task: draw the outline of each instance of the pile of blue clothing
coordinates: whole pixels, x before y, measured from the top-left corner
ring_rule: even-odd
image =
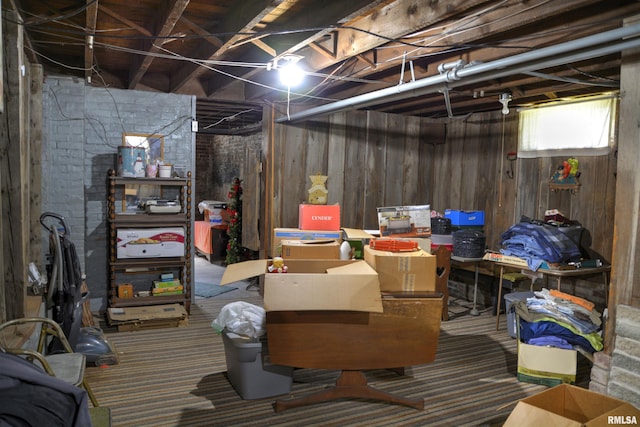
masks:
[[[510,227],[501,237],[501,247],[500,252],[506,255],[518,257],[526,260],[529,268],[534,272],[545,262],[554,264],[559,263],[578,262],[581,258],[581,252],[577,245],[555,226],[523,217],[520,222]]]
[[[567,299],[552,295],[550,291],[543,288],[540,292],[534,292],[535,296],[522,301],[517,301],[513,306],[517,315],[520,319],[519,323],[520,327],[519,333],[521,341],[528,344],[554,347],[568,349],[582,349],[590,354],[603,349],[603,340],[600,332],[602,324],[600,313],[575,302],[578,298]]]

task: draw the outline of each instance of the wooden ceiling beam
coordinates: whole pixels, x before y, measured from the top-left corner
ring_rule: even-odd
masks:
[[[154,40],[145,40],[143,51],[148,52],[141,60],[133,61],[133,65],[130,71],[131,78],[129,84],[129,89],[135,89],[150,66],[154,59],[154,54],[159,52],[163,43],[164,38],[170,36],[176,24],[182,15],[190,0],[171,0],[166,9],[162,9],[157,16],[154,32],[156,33]]]
[[[258,0],[242,0],[244,1],[234,3],[233,9],[229,11],[228,18],[224,20],[220,32],[223,33],[236,33],[236,35],[227,38],[222,45],[216,49],[212,49],[208,46],[200,46],[197,52],[193,52],[189,57],[205,60],[219,60],[224,53],[233,47],[235,43],[247,36],[241,33],[250,32],[267,16],[279,7],[285,7],[282,1],[276,0],[266,2]],[[197,78],[203,74],[207,69],[192,63],[186,63],[176,71],[172,84],[171,92],[178,92],[189,80]]]
[[[467,59],[486,62],[505,56],[505,51],[510,55],[524,52],[536,46],[543,45],[549,45],[567,40],[567,33],[576,38],[589,33],[594,22],[598,20],[611,23],[602,27],[603,31],[616,27],[615,20],[623,12],[618,10],[595,17],[586,18],[575,22],[578,27],[582,27],[581,31],[574,28],[574,22],[570,27],[565,24],[555,28],[546,28],[547,35],[533,38],[526,33],[517,38],[510,38],[506,43],[499,43],[501,34],[517,32],[520,26],[555,17],[567,13],[567,6],[583,5],[586,0],[570,0],[566,2],[551,2],[546,5],[544,10],[531,9],[530,4],[518,3],[510,7],[506,18],[502,18],[498,11],[486,14],[475,23],[479,27],[472,31],[463,31],[458,34],[449,36],[437,42],[441,46],[455,46],[471,44],[481,44],[490,34],[496,47],[473,50]],[[378,49],[377,68],[379,72],[396,68],[401,64],[403,52],[410,48],[400,43],[392,43],[385,45],[385,49]],[[446,54],[446,47],[428,47],[419,49],[414,49],[411,55],[417,63],[428,63],[432,62],[429,55],[441,62],[453,61],[460,58],[460,53],[453,52]],[[368,67],[363,67],[360,71],[352,73],[351,77],[362,78],[369,77],[373,71]],[[351,89],[345,95],[351,96],[362,92]],[[454,28],[457,22],[447,22],[447,27]],[[419,77],[427,77],[426,72],[422,71]],[[640,10],[640,5],[634,5],[635,10]],[[333,93],[337,93],[334,86]]]
[[[202,36],[203,40],[207,42],[217,48],[221,47],[223,45],[223,41],[219,38],[210,34],[210,33],[192,21],[183,16],[180,17],[180,22],[186,26],[197,35]]]
[[[373,13],[369,14],[359,14],[357,19],[344,20],[343,27],[334,30],[336,40],[335,55],[333,59],[319,53],[312,47],[307,46],[296,53],[304,57],[304,63],[307,68],[313,71],[318,71],[357,55],[387,44],[391,40],[403,37],[408,32],[414,32],[461,13],[471,8],[477,7],[487,3],[493,3],[489,0],[451,0],[447,2],[427,3],[417,3],[413,0],[396,0],[392,2],[387,2]],[[248,99],[258,99],[263,97],[269,92],[267,88],[251,86],[248,90]]]
[[[108,15],[129,27],[134,29],[144,36],[152,37],[153,35],[151,31],[144,27],[139,25],[125,17],[117,13],[111,9],[101,4],[99,7],[100,12],[102,12]]]
[[[335,22],[342,23],[352,21],[363,15],[370,13],[383,5],[390,3],[390,0],[352,0],[348,1],[318,2],[318,7],[300,14],[292,20],[288,21],[286,27],[273,25],[268,28],[271,32],[278,33],[285,32],[290,29],[305,28],[320,28],[316,31],[306,32],[294,32],[286,37],[278,36],[282,46],[278,49],[276,59],[289,54],[297,54],[302,49],[331,34],[335,29]],[[266,75],[259,69],[246,71],[240,70],[237,81],[227,79],[223,81],[212,82],[210,96],[215,96],[216,93],[229,90],[229,84],[243,85],[246,80],[255,80],[258,74]],[[318,46],[312,46],[314,50]],[[321,54],[326,55],[326,51]]]
[[[573,21],[570,25],[563,22],[554,27],[546,26],[545,34],[533,37],[525,33],[517,38],[511,37],[505,44],[505,49],[498,43],[489,47],[466,52],[462,55],[456,52],[436,57],[439,63],[445,63],[455,61],[463,56],[466,61],[490,62],[505,57],[506,46],[521,46],[517,48],[508,48],[509,55],[514,55],[528,51],[539,46],[548,46],[567,41],[569,37],[575,39],[592,34],[592,29],[596,22],[603,21],[598,27],[600,31],[605,31],[620,27],[619,20],[625,14],[640,10],[640,2],[626,7]],[[366,85],[355,85],[346,83],[334,84],[329,91],[321,92],[315,94],[340,99],[356,96],[371,91],[371,88]],[[401,50],[401,45],[394,48],[387,46],[388,48],[378,50],[378,69],[382,74],[390,72],[395,68],[399,70],[400,60],[393,62],[389,59],[394,55],[398,55]],[[558,9],[557,6],[566,4],[562,2],[552,2],[547,5],[552,8],[545,13],[538,12],[548,18],[566,13],[562,8]],[[351,77],[366,78],[372,78],[372,72],[366,67],[362,67],[367,69],[352,73]],[[537,15],[519,15],[522,19],[522,23],[533,24]],[[465,38],[457,38],[451,41],[457,44],[463,44],[473,42],[465,36]],[[429,76],[420,69],[416,76],[417,80]],[[491,28],[492,34],[497,34],[498,29]],[[512,27],[511,32],[517,32],[518,27]],[[472,37],[478,37],[478,34],[471,34]],[[389,86],[395,84],[391,79]],[[420,64],[423,60],[417,60]],[[431,75],[435,74],[432,70]]]
[[[86,0],[88,5],[86,10],[85,27],[86,37],[85,35],[84,62],[85,81],[91,84],[91,79],[93,68],[94,39],[97,22],[98,5],[98,1]]]

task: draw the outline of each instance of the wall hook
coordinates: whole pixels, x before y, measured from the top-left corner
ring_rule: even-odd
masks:
[[[506,175],[511,179],[514,179],[514,172],[513,165],[515,161],[517,158],[517,153],[515,152],[511,152],[507,153],[507,158],[510,162],[510,166],[509,170],[505,171]]]

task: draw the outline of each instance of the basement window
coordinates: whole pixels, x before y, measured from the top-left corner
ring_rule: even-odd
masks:
[[[605,155],[609,153],[614,140],[616,109],[617,98],[613,96],[607,96],[566,102],[520,110],[519,115],[519,142],[518,157],[525,158],[587,155],[585,156]]]

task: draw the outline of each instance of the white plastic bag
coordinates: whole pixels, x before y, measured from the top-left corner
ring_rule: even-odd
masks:
[[[265,310],[261,307],[242,301],[237,301],[224,306],[216,319],[214,319],[211,325],[219,335],[225,327],[230,332],[255,338],[262,336],[266,333],[265,327],[266,319]]]

